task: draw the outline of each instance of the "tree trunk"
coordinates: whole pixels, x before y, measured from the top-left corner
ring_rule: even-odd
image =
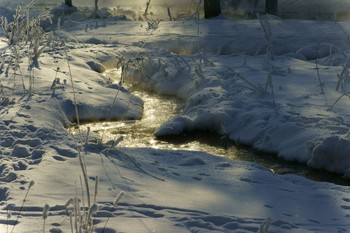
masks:
[[[220,0],[204,0],[204,10],[205,18],[208,18],[215,17],[221,14],[221,9]]]
[[[65,0],[65,5],[69,6],[70,7],[74,6],[72,4],[72,0]]]
[[[266,13],[274,15],[277,15],[278,11],[278,0],[266,0],[266,2],[265,9]]]
[[[98,5],[98,0],[95,0],[95,11],[97,12],[99,10]]]

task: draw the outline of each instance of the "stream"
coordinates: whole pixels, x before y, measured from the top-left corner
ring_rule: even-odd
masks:
[[[187,150],[204,152],[219,156],[225,157],[230,159],[246,161],[257,163],[265,166],[275,173],[280,174],[293,174],[302,176],[317,181],[329,182],[341,185],[350,186],[350,180],[344,178],[338,174],[311,168],[299,163],[287,161],[280,159],[275,155],[256,151],[249,147],[238,145],[231,141],[223,141],[220,136],[209,132],[196,132],[186,135],[168,137],[165,139],[157,139],[153,134],[155,130],[163,123],[178,115],[181,109],[182,102],[177,98],[170,96],[160,96],[155,93],[144,91],[132,86],[127,86],[127,89],[133,94],[144,100],[144,114],[141,120],[88,123],[81,126],[84,131],[89,127],[92,132],[98,133],[101,137],[103,142],[107,142],[123,136],[124,140],[117,145],[121,147],[142,148],[146,147],[150,148],[170,150]],[[118,77],[118,70],[109,70],[107,74],[110,77]]]

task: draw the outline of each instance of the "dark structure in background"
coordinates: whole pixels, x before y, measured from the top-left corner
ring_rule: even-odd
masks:
[[[205,18],[208,18],[215,17],[221,14],[221,9],[220,0],[204,0],[204,12]]]
[[[204,0],[204,14],[205,18],[218,17],[221,13],[221,7],[220,0]],[[265,12],[269,14],[276,15],[277,15],[278,11],[278,0],[266,0],[265,7]],[[72,0],[65,0],[63,3],[69,7],[73,7]],[[98,8],[98,0],[95,0],[95,13],[97,12]],[[148,0],[147,4],[149,4],[150,0]],[[243,0],[237,0],[239,2]],[[246,0],[244,1],[248,1],[250,0]]]
[[[72,0],[65,0],[65,5],[70,6],[68,7],[72,7]]]
[[[273,15],[277,15],[278,9],[278,0],[266,0],[266,2],[265,9],[266,13]]]

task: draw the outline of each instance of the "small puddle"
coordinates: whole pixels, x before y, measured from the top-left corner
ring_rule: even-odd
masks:
[[[85,130],[89,127],[92,132],[98,133],[101,137],[103,142],[107,142],[111,140],[115,140],[122,136],[125,139],[117,145],[120,147],[141,148],[150,148],[170,150],[182,150],[199,151],[236,160],[254,162],[263,165],[278,174],[293,174],[303,176],[312,180],[329,182],[337,184],[350,186],[350,180],[343,178],[338,174],[328,172],[323,170],[319,170],[310,168],[305,165],[280,159],[274,155],[258,152],[248,147],[238,146],[232,141],[222,140],[218,135],[207,132],[196,132],[186,135],[168,137],[160,139],[155,138],[153,134],[156,129],[163,123],[175,117],[180,111],[182,102],[177,98],[170,96],[160,96],[154,93],[140,90],[136,87],[130,86],[126,88],[133,94],[144,100],[144,114],[142,120],[105,122],[100,122],[85,124],[81,126],[81,130]],[[120,70],[109,70],[107,74],[110,77],[120,77]]]

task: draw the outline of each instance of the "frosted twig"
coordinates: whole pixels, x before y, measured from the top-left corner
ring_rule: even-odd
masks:
[[[320,89],[321,89],[321,93],[324,95],[325,94],[322,81],[321,82],[320,72],[319,74],[318,59],[318,53],[319,45],[321,44],[318,44],[316,49],[315,60],[317,75],[319,83]]]

